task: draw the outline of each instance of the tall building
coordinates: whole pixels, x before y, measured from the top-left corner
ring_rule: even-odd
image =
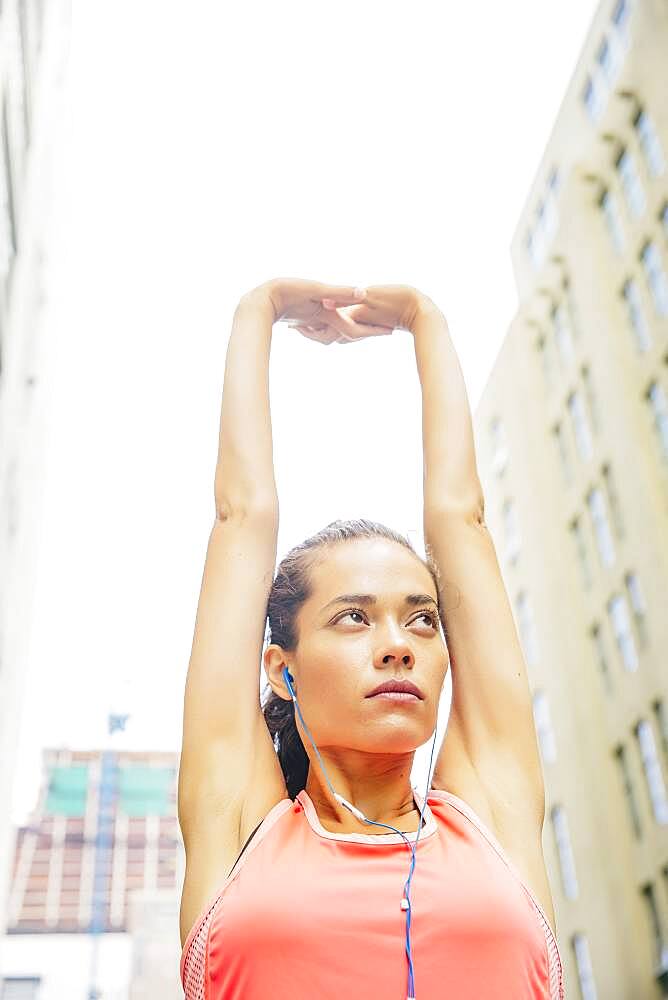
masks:
[[[13,844],[10,811],[24,680],[27,670],[27,649],[39,535],[39,516],[43,461],[44,415],[43,344],[51,183],[50,168],[69,27],[67,0],[5,0],[0,6],[0,761],[0,800],[6,807],[0,810],[0,913],[4,915]]]
[[[29,984],[20,995],[28,1000],[126,1000],[132,977],[144,985],[144,993],[138,986],[133,995],[170,997],[167,987],[171,979],[174,1000],[182,995],[179,980],[178,898],[183,874],[183,849],[177,822],[176,795],[178,753],[119,750],[72,751],[44,750],[44,778],[39,800],[28,824],[18,830],[0,981]],[[164,988],[151,992],[150,984],[156,976],[164,976]],[[150,955],[156,951],[165,957],[164,967],[157,968]]]
[[[511,250],[519,305],[473,418],[480,474],[486,500],[486,520],[495,539],[527,664],[546,787],[546,813],[543,841],[553,894],[568,997],[590,1000],[648,1000],[668,995],[668,615],[668,5],[660,0],[604,0],[597,10],[513,238]]]

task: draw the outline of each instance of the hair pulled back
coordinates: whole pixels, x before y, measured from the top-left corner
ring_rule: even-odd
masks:
[[[297,617],[300,609],[313,593],[311,570],[326,556],[327,550],[337,544],[357,539],[381,537],[398,543],[409,549],[429,571],[439,593],[437,567],[430,558],[426,561],[417,553],[408,538],[382,524],[365,519],[333,521],[312,536],[291,549],[279,564],[267,601],[268,643],[280,645],[287,653],[295,652],[298,644]],[[266,684],[261,699],[263,715],[277,752],[290,798],[294,799],[299,792],[305,788],[309,765],[309,759],[296,726],[294,702],[280,697]]]

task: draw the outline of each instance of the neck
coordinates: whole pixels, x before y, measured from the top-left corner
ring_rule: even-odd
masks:
[[[419,822],[419,811],[415,803],[410,780],[411,753],[409,766],[400,766],[389,770],[381,766],[375,775],[367,768],[362,769],[357,778],[353,777],[323,755],[324,764],[333,789],[365,815],[368,820],[392,826],[403,832],[416,832]],[[317,761],[310,765],[305,789],[313,803],[321,824],[330,832],[343,833],[364,833],[369,834],[389,832],[362,822],[335,799]]]

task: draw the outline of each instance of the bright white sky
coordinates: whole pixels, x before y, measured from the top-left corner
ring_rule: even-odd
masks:
[[[206,546],[213,518],[213,483],[226,349],[233,311],[241,293],[274,276],[291,275],[340,284],[409,283],[436,300],[447,316],[474,410],[517,305],[508,249],[511,237],[597,5],[594,0],[396,3],[389,0],[229,4],[76,0],[66,110],[57,153],[50,301],[44,363],[49,396],[42,536],[13,817],[23,823],[37,796],[43,745],[106,746],[109,710],[131,712],[126,734],[115,735],[116,745],[179,749],[182,701]],[[410,333],[324,348],[282,325],[275,327],[270,373],[275,465],[282,514],[277,556],[335,518],[368,517],[421,537],[422,477],[420,394]],[[412,782],[424,791],[431,740],[417,755]],[[449,693],[438,727],[447,723]]]

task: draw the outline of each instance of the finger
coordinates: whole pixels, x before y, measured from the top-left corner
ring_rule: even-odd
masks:
[[[289,324],[289,329],[295,330],[312,339],[316,339],[321,336],[321,331],[317,330],[310,326],[298,324]]]
[[[339,306],[349,305],[363,301],[366,295],[366,289],[359,287],[322,285],[320,295],[322,301],[326,308],[335,308]]]
[[[376,332],[380,329],[384,331],[389,328],[387,325],[379,322],[379,318],[372,313],[367,313],[363,311],[364,307],[356,307],[349,309],[336,311],[328,318],[330,323],[345,332],[356,333],[363,331],[367,334],[372,334]]]
[[[387,335],[393,333],[393,328],[378,324],[366,324],[351,320],[348,317],[338,314],[339,322],[332,322],[332,326],[335,326],[338,332],[348,340],[357,340],[372,336]]]
[[[295,327],[303,336],[316,342],[323,343],[323,337],[322,333],[314,331],[308,328],[297,326],[299,327]]]
[[[326,346],[333,342],[333,336],[330,330],[326,328],[320,330],[316,330],[311,327],[299,325],[300,324],[290,324],[290,328],[296,330],[307,338],[323,344]]]
[[[329,325],[328,322],[314,322],[312,318],[311,320],[297,320],[287,323],[290,329],[307,330],[311,333],[321,333],[327,330]]]
[[[340,336],[344,336],[347,340],[358,340],[370,334],[361,324],[355,324],[344,315],[337,311],[333,311],[328,318],[330,328],[332,331],[335,339],[338,340]]]
[[[372,307],[366,304],[362,304],[353,306],[347,309],[345,315],[355,322],[374,325],[375,316]]]
[[[377,327],[372,332],[364,336],[350,337],[344,334],[340,334],[336,342],[341,343],[352,343],[361,342],[369,337],[385,335],[392,335],[393,329]]]

